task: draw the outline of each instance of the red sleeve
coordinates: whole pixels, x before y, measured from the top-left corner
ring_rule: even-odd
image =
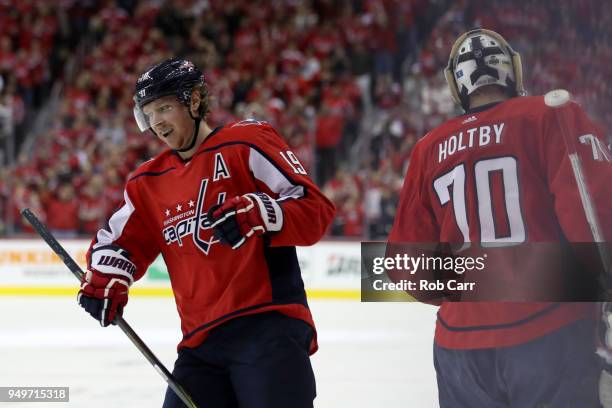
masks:
[[[145,273],[150,264],[154,261],[160,252],[158,244],[153,237],[157,236],[149,228],[138,199],[136,180],[127,183],[124,193],[124,198],[122,203],[109,219],[107,227],[99,230],[90,247],[87,259],[89,268],[91,260],[90,254],[93,249],[116,245],[128,252],[128,258],[134,263],[136,270],[134,280],[140,279]]]
[[[542,150],[545,154],[544,161],[547,166],[546,172],[549,186],[554,198],[556,214],[567,239],[572,242],[593,242],[593,236],[586,217],[578,186],[566,144],[560,126],[564,126],[568,136],[575,142],[568,147],[571,154],[574,150],[579,159],[587,191],[593,205],[593,208],[606,241],[612,242],[612,189],[610,184],[612,176],[611,154],[599,130],[595,127],[581,108],[573,102],[562,108],[548,109],[544,117],[544,134]],[[562,115],[559,123],[558,113]]]
[[[423,163],[421,157],[420,148],[421,144],[417,142],[411,154],[409,165],[404,181],[397,210],[395,217],[394,224],[389,236],[389,242],[406,243],[414,243],[439,242],[439,230],[431,207],[429,204],[427,192],[423,190],[428,184],[424,182],[423,170]]]
[[[424,181],[424,163],[421,156],[422,144],[417,143],[412,152],[407,172],[405,176],[398,207],[395,217],[394,224],[390,233],[385,256],[390,257],[407,255],[417,257],[422,255],[435,256],[439,247],[440,233],[433,212],[428,200],[428,193],[424,190],[429,184]],[[433,280],[434,276],[422,271],[413,275],[403,270],[387,269],[387,275],[392,281],[397,282],[404,280],[417,281],[421,279]],[[408,292],[419,301],[435,305],[440,305],[446,293],[434,290],[413,290]]]
[[[275,130],[271,126],[263,125],[258,136],[257,145],[250,148],[249,155],[249,167],[256,181],[258,188],[275,198],[283,210],[283,226],[280,232],[271,235],[271,246],[312,245],[321,239],[329,226],[335,213],[335,208],[333,204],[319,189],[308,176],[299,160]]]

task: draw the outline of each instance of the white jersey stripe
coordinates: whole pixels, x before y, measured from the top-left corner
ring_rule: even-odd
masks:
[[[110,231],[104,229],[100,229],[97,234],[97,241],[93,247],[95,249],[102,246],[111,244],[121,236],[124,228],[135,209],[127,193],[127,190],[124,190],[124,205],[112,215],[109,221],[109,227]]]
[[[271,190],[279,195],[278,201],[291,198],[300,198],[304,196],[304,187],[302,186],[293,184],[279,169],[257,150],[253,148],[250,148],[249,163],[249,168],[257,179],[265,183]]]

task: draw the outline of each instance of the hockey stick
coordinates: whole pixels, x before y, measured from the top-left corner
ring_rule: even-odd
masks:
[[[610,260],[606,245],[605,238],[600,226],[597,215],[587,188],[580,158],[577,151],[575,138],[570,135],[566,126],[566,116],[564,112],[566,106],[570,99],[570,95],[568,91],[560,89],[548,92],[545,96],[545,104],[555,108],[555,113],[570,160],[572,168],[579,190],[584,211],[591,230],[594,242],[597,247],[604,271],[603,281],[604,293],[604,302],[600,302],[600,325],[598,329],[602,344],[596,346],[596,353],[608,366],[612,365],[612,357],[610,346],[612,344],[611,333],[612,326],[610,320],[612,316],[611,305],[607,300],[612,282],[612,271],[610,267]],[[609,407],[612,400],[612,377],[608,370],[604,368],[601,372],[599,382],[599,396],[602,406]]]
[[[600,259],[603,267],[606,286],[608,290],[612,282],[612,271],[610,268],[610,259],[607,251],[605,239],[593,202],[588,190],[580,158],[577,151],[575,137],[569,134],[567,125],[565,112],[567,104],[570,100],[570,95],[568,91],[562,89],[559,89],[548,92],[545,96],[544,100],[546,105],[554,108],[555,114],[568,154],[574,175],[575,180],[577,184],[582,204],[593,238],[594,243],[597,247]]]
[[[162,377],[169,386],[183,402],[188,408],[197,408],[197,406],[190,397],[173,376],[142,340],[119,314],[113,322],[119,327]],[[31,210],[26,208],[20,212],[28,221],[45,241],[64,263],[77,279],[81,280],[84,273],[78,265],[41,221],[35,215]]]

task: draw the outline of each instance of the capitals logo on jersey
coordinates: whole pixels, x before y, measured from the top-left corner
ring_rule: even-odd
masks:
[[[210,249],[213,244],[219,242],[214,236],[211,231],[204,233],[207,230],[211,230],[211,223],[208,219],[204,205],[209,179],[205,178],[201,180],[197,201],[189,200],[187,210],[165,220],[163,225],[169,225],[162,230],[163,236],[167,245],[178,243],[179,246],[183,246],[183,238],[191,235],[194,243],[204,254],[208,255]],[[215,155],[215,163],[213,181],[230,178],[228,168],[220,152]],[[226,194],[222,191],[217,198],[217,205],[224,202]],[[177,212],[182,210],[182,205],[177,203],[176,210]],[[170,209],[166,209],[164,214],[168,217],[171,214]],[[204,235],[210,236],[204,239]]]
[[[204,254],[208,255],[211,245],[217,242],[211,234],[209,239],[202,238],[201,230],[211,230],[211,225],[203,208],[202,209],[207,187],[209,180],[204,178],[201,182],[196,208],[188,210],[178,215],[164,221],[164,224],[172,224],[175,220],[180,220],[177,224],[170,225],[163,229],[162,233],[167,245],[178,243],[179,246],[183,246],[183,238],[191,235],[194,243]],[[180,210],[182,205],[178,204],[176,208]],[[190,200],[190,205],[193,205],[193,200]],[[169,214],[169,210],[167,210],[166,214]]]

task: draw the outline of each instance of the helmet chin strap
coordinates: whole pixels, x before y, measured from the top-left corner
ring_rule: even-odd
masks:
[[[200,124],[200,119],[198,118],[199,119],[194,119],[195,125],[194,132],[191,141],[188,146],[180,149],[174,149],[175,152],[185,152],[191,150],[195,145],[197,138],[199,130]]]
[[[193,116],[192,112],[188,109],[190,117],[194,120],[194,132],[191,141],[188,146],[180,149],[174,149],[175,152],[185,152],[191,150],[195,145],[199,131],[200,123],[202,118],[200,116],[196,117]]]

